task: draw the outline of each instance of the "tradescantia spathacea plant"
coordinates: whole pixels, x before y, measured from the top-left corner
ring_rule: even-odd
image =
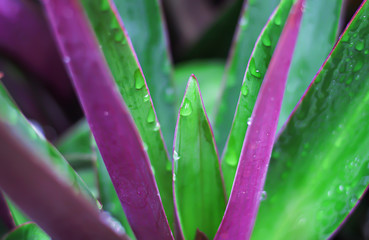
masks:
[[[333,236],[358,203],[369,183],[368,117],[369,102],[369,4],[364,0],[342,34],[338,38],[342,0],[250,0],[245,2],[227,64],[194,62],[187,66],[176,67],[173,74],[161,11],[161,2],[156,0],[40,0],[43,12],[39,11],[38,3],[28,0],[0,0],[1,47],[21,58],[23,65],[41,73],[42,78],[57,82],[64,72],[60,66],[65,66],[83,109],[87,122],[83,120],[59,141],[55,146],[48,142],[38,128],[23,116],[4,87],[0,85],[0,232],[5,240],[22,239],[304,239],[325,239]],[[43,39],[49,44],[46,51],[38,39]],[[11,73],[1,69],[4,79]],[[199,80],[188,70],[199,73]],[[59,71],[49,71],[53,65]],[[25,36],[17,34],[20,29]]]

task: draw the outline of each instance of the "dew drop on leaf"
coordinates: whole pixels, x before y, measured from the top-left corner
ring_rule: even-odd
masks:
[[[192,113],[192,109],[191,102],[186,98],[184,101],[180,111],[180,115],[183,116],[188,116]]]
[[[159,131],[160,130],[160,126],[159,122],[156,122],[156,123],[153,130],[155,131]]]
[[[262,37],[262,42],[264,46],[269,47],[271,46],[271,40],[269,34],[264,34]]]
[[[150,100],[150,98],[149,94],[146,94],[144,97],[144,102],[146,102]]]
[[[153,109],[151,108],[150,108],[147,118],[147,122],[150,123],[154,122],[155,120],[155,114]]]
[[[350,37],[346,32],[346,35],[345,33],[341,39],[342,42],[348,42],[350,38]]]
[[[251,58],[250,63],[250,67],[249,65],[250,71],[251,73],[254,77],[259,78],[261,77],[261,73],[260,72],[256,67],[254,58]]]
[[[354,72],[356,72],[360,70],[363,66],[363,61],[359,60],[358,60],[353,69]]]
[[[267,192],[266,191],[262,191],[260,198],[260,201],[263,201],[267,199]]]
[[[249,119],[248,117],[247,125],[251,125],[252,121],[252,120],[251,116]]]
[[[241,89],[241,92],[243,96],[247,96],[248,94],[248,88],[246,83],[244,83]]]
[[[140,70],[141,69],[137,69],[134,74],[135,86],[135,87],[137,90],[141,89],[145,86],[145,82]]]

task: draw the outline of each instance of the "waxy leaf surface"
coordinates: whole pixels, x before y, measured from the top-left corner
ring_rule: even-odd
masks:
[[[216,236],[214,240],[246,239],[250,238],[262,196],[263,188],[273,146],[281,106],[289,69],[293,54],[294,48],[296,43],[303,11],[303,6],[304,0],[298,0],[292,9],[277,45],[268,69],[252,114],[252,120],[246,135],[240,159],[230,197],[224,216]]]
[[[56,0],[52,1],[44,0],[44,6],[61,53],[66,62],[67,68],[70,74],[90,127],[123,207],[136,237],[145,239],[154,236],[161,239],[173,239],[168,223],[148,157],[141,139],[131,116],[122,98],[101,52],[97,41],[80,5],[78,0]],[[125,35],[117,19],[113,13],[116,9],[109,2],[93,1],[91,7],[98,3],[107,3],[102,5],[107,14],[111,29],[116,29],[114,36],[117,43],[121,45],[128,44],[129,53],[133,54],[129,42],[124,43]],[[129,78],[136,84],[129,86],[125,83],[124,86],[139,90],[145,87],[145,82],[140,69],[138,67]],[[148,123],[157,123],[154,111],[152,116],[148,115]],[[134,64],[137,68],[137,62],[123,61],[128,64]],[[153,106],[148,102],[149,107]],[[103,20],[102,16],[99,21]]]
[[[204,233],[211,240],[214,236],[224,213],[225,205],[225,197],[217,152],[214,139],[212,133],[201,98],[198,84],[193,74],[189,80],[184,98],[179,113],[176,130],[173,154],[173,183],[175,198],[175,203],[180,224],[185,239],[194,239],[196,234],[197,229]]]
[[[115,4],[130,37],[134,48],[136,52],[146,79],[159,121],[165,127],[162,130],[167,147],[172,145],[175,125],[176,105],[176,96],[172,78],[172,65],[170,59],[164,19],[163,19],[161,5],[162,0],[114,0]]]
[[[279,121],[278,128],[279,130],[287,119],[317,72],[334,45],[336,41],[337,34],[342,2],[342,0],[332,0],[328,1],[314,0],[306,0],[306,3],[304,7],[304,14],[301,27],[288,78]]]
[[[239,25],[234,38],[234,46],[230,53],[223,81],[223,85],[220,94],[219,105],[215,112],[215,135],[218,148],[222,151],[226,141],[232,122],[237,103],[237,97],[240,91],[247,64],[257,39],[268,19],[279,2],[279,0],[255,0],[251,1],[245,1],[243,12],[239,21]]]
[[[98,0],[94,1],[84,0],[82,2],[91,22],[93,28],[119,90],[132,116],[144,144],[152,166],[155,172],[155,177],[167,217],[170,225],[173,225],[173,203],[171,181],[171,164],[162,137],[161,130],[161,126],[157,120],[145,79],[142,72],[136,56],[129,39],[124,29],[123,24],[117,13],[117,11],[111,1],[105,0]],[[162,125],[166,128],[170,125]]]
[[[291,0],[282,0],[282,1],[273,14],[263,30],[256,44],[246,69],[245,75],[240,92],[238,93],[239,97],[238,104],[229,137],[222,155],[222,167],[227,195],[229,196],[231,191],[239,160],[246,132],[251,121],[251,117],[258,94],[275,48],[277,44],[284,25],[290,11],[293,1]]]
[[[363,6],[349,26],[317,75],[282,133],[275,144],[265,186],[267,197],[261,204],[252,239],[296,239],[296,234],[301,239],[324,239],[328,238],[357,203],[369,183],[369,154],[368,150],[369,140],[368,136],[369,128],[368,120],[369,112],[369,21],[369,5],[366,0]]]

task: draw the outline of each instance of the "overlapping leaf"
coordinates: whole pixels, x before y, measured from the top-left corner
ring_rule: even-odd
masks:
[[[34,223],[28,223],[19,226],[11,232],[2,238],[4,240],[36,240],[34,239],[41,240],[51,240],[51,238]]]
[[[369,160],[368,149],[369,140],[368,136],[369,94],[369,63],[369,29],[369,3],[365,0],[363,5],[347,29],[319,72],[275,145],[265,187],[267,198],[261,205],[252,239],[295,239],[297,235],[304,239],[326,239],[339,225],[356,204],[369,182],[368,177],[369,173],[368,164]]]
[[[237,97],[239,94],[248,59],[249,59],[257,39],[272,12],[279,2],[279,0],[267,0],[257,1],[245,1],[244,9],[239,22],[239,27],[236,33],[234,41],[234,45],[229,56],[226,70],[223,81],[223,87],[220,93],[221,97],[218,108],[215,112],[215,135],[219,149],[222,150],[226,141],[232,122],[237,103]]]
[[[243,141],[247,130],[258,94],[275,48],[277,44],[285,22],[287,18],[293,2],[292,0],[282,0],[280,4],[262,32],[256,44],[246,69],[246,73],[242,85],[237,107],[229,137],[224,150],[222,158],[222,167],[227,194],[229,195],[232,187],[239,159],[240,158]]]

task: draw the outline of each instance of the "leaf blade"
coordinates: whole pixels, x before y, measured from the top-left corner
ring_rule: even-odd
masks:
[[[173,183],[175,200],[179,222],[183,231],[183,235],[185,239],[195,238],[196,231],[199,230],[206,234],[210,239],[214,236],[221,219],[225,206],[225,200],[221,175],[216,147],[211,130],[204,108],[201,98],[197,81],[192,74],[189,80],[178,118],[173,151]],[[201,216],[198,215],[199,211],[202,212]],[[199,179],[198,183],[193,179]]]
[[[364,1],[359,11],[328,57],[294,112],[275,145],[265,188],[268,193],[268,199],[262,203],[255,228],[253,239],[263,239],[267,233],[261,233],[262,229],[268,228],[271,238],[293,239],[292,235],[297,232],[304,232],[305,238],[328,238],[336,229],[353,207],[368,185],[367,177],[367,167],[368,159],[366,147],[368,143],[367,137],[362,134],[368,127],[365,118],[368,114],[367,103],[368,99],[367,90],[368,56],[365,52],[367,42],[368,30],[368,23],[366,17],[369,12],[369,2]],[[288,217],[282,219],[279,224],[272,223],[267,215],[276,217],[280,212],[271,206],[271,201],[279,206],[280,210],[286,209],[285,205],[278,204],[282,199],[289,206]],[[286,225],[297,220],[298,224],[284,232],[279,229],[287,229]],[[361,67],[354,71],[355,67],[358,62]],[[306,115],[314,111],[313,118]],[[307,189],[302,188],[301,184],[305,184]],[[299,208],[298,212],[293,212],[295,208]],[[342,65],[348,70],[343,71]]]
[[[304,0],[299,0],[294,6],[289,16],[271,61],[253,111],[252,118],[252,122],[246,134],[241,156],[230,198],[224,216],[217,233],[214,239],[249,239],[254,225],[259,205],[271,153],[274,141],[274,136],[277,128],[279,112],[281,107],[285,86],[292,57],[299,30]]]
[[[77,0],[62,0],[52,1],[44,0],[43,3],[60,50],[63,58],[69,58],[66,64],[74,84],[93,134],[96,141],[128,219],[137,238],[149,238],[153,236],[163,239],[173,239],[164,211],[148,157],[143,148],[143,144],[137,131],[130,114],[124,103],[106,63],[91,29]],[[142,74],[139,70],[140,87]],[[117,32],[119,37],[123,36],[123,32]],[[98,100],[96,96],[104,96]]]

